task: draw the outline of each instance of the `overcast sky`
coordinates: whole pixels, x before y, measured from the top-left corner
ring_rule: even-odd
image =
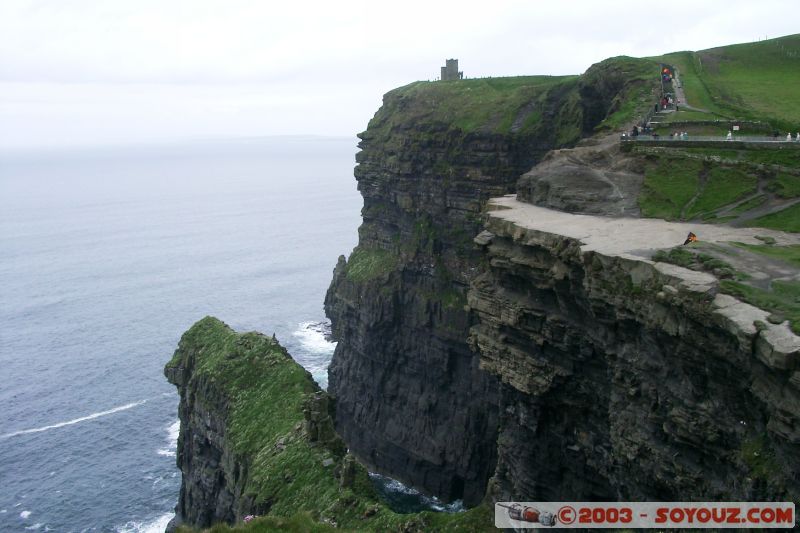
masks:
[[[389,2],[350,0],[270,2],[266,0],[1,0],[0,5],[0,147],[146,142],[176,139],[293,134],[352,135],[364,129],[386,91],[419,79],[435,79],[445,58],[456,57],[468,77],[534,74],[569,74],[583,72],[590,64],[615,55],[649,56],[679,50],[696,50],[800,32],[800,1],[794,0],[659,1],[629,0],[498,1],[494,2],[411,0]]]

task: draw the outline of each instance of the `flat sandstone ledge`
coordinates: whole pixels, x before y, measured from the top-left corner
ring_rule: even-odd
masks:
[[[697,292],[713,291],[713,313],[721,318],[731,332],[743,339],[755,340],[755,353],[765,364],[777,369],[792,370],[800,359],[800,337],[792,332],[787,321],[780,324],[772,324],[767,321],[769,313],[726,294],[716,293],[719,283],[713,275],[695,271],[671,264],[653,262],[650,258],[656,250],[672,248],[683,243],[688,233],[693,231],[703,242],[740,242],[748,244],[765,244],[755,235],[773,237],[776,245],[800,245],[800,235],[760,228],[736,228],[722,225],[670,222],[658,219],[611,217],[566,213],[518,201],[514,194],[489,200],[487,205],[489,232],[500,233],[503,225],[510,224],[524,233],[507,236],[533,244],[547,245],[562,236],[576,241],[581,253],[592,251],[610,257],[651,265],[661,274],[675,280],[674,290]],[[486,232],[475,239],[478,244],[485,245],[492,239]]]

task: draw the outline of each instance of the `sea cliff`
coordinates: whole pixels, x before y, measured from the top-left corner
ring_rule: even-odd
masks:
[[[471,241],[482,228],[481,212],[489,198],[515,192],[517,179],[553,148],[572,145],[620,112],[622,101],[651,87],[639,75],[650,63],[623,58],[598,64],[581,77],[538,77],[478,80],[449,83],[417,83],[388,93],[361,139],[355,174],[364,202],[358,245],[347,260],[340,258],[324,304],[338,344],[329,371],[329,391],[337,402],[336,427],[354,454],[376,471],[383,472],[448,500],[462,499],[471,506],[483,499],[486,484],[495,467],[500,400],[499,380],[479,368],[479,358],[467,343],[472,318],[465,305],[468,287],[481,268],[481,254]]]

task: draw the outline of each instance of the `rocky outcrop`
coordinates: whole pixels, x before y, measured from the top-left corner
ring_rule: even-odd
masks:
[[[254,490],[251,475],[257,452],[266,444],[279,446],[282,437],[284,449],[291,437],[285,436],[292,427],[291,413],[300,421],[301,404],[310,393],[319,390],[310,375],[291,359],[287,352],[274,339],[255,333],[237,334],[217,319],[207,316],[184,334],[172,359],[165,367],[166,379],[178,388],[180,428],[177,451],[177,464],[183,476],[174,525],[182,523],[198,527],[207,527],[217,522],[234,523],[249,514],[263,514],[269,511],[274,502]],[[324,409],[308,409],[309,414],[306,424],[315,428],[314,437],[324,435],[326,440],[333,440],[332,421]],[[247,427],[258,422],[258,417],[275,417],[259,428]],[[271,402],[269,393],[273,387],[280,388],[283,401],[277,397]]]
[[[538,164],[520,178],[516,192],[520,200],[545,207],[575,213],[597,214],[621,216],[637,216],[641,213],[637,202],[644,177],[645,160],[620,150],[619,129],[628,129],[640,113],[644,103],[656,100],[652,63],[619,56],[592,66],[581,78],[578,84],[583,119],[582,130],[586,137],[576,146],[552,151]],[[610,133],[593,135],[596,129]]]
[[[211,376],[195,376],[198,359],[204,348],[188,341],[185,335],[171,361],[165,368],[165,375],[168,381],[177,387],[180,397],[179,410],[180,428],[177,451],[177,465],[183,475],[179,499],[176,509],[176,522],[205,527],[219,521],[231,523],[247,514],[253,506],[241,501],[248,461],[235,455],[227,439],[228,414],[230,398],[214,382]],[[217,327],[212,318],[205,318],[207,324],[195,325],[194,328]]]
[[[513,192],[517,178],[551,149],[574,144],[585,131],[591,131],[607,116],[617,94],[611,84],[589,92],[578,78],[540,78],[498,80],[468,80],[452,83],[419,83],[388,93],[366,132],[362,133],[355,174],[364,203],[358,246],[347,261],[340,258],[324,305],[338,343],[329,372],[329,391],[336,399],[336,427],[352,451],[372,468],[448,500],[463,498],[467,504],[476,504],[484,495],[486,481],[494,468],[499,399],[497,379],[479,369],[478,359],[466,343],[471,319],[464,307],[466,291],[481,262],[471,240],[481,229],[480,213],[488,198]]]
[[[551,151],[542,161],[521,177],[518,183],[517,194],[519,199],[532,204],[573,213],[579,213],[624,216],[637,216],[641,213],[638,204],[639,193],[644,179],[644,159],[625,154],[620,148],[618,134],[612,134],[590,145]]]
[[[657,246],[665,233],[684,234],[685,226],[661,221],[618,220],[565,215],[505,199],[489,215],[486,232],[476,241],[484,247],[486,270],[474,279],[467,300],[477,319],[469,337],[481,360],[481,368],[501,380],[497,468],[491,484],[492,497],[499,500],[641,500],[796,501],[800,491],[800,341],[785,323],[768,324],[767,313],[719,292],[719,281],[711,275],[648,260],[646,250]],[[723,227],[709,227],[702,232],[710,240],[727,237],[757,242],[752,232]],[[775,233],[787,245],[798,239]]]

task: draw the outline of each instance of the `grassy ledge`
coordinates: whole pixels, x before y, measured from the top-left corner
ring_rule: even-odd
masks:
[[[396,268],[399,262],[399,257],[393,253],[387,250],[362,248],[359,247],[354,250],[350,256],[346,268],[346,275],[349,280],[356,282],[363,282],[378,278],[387,275]]]

